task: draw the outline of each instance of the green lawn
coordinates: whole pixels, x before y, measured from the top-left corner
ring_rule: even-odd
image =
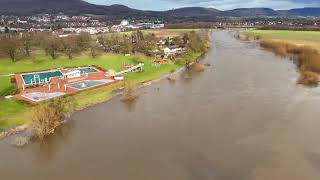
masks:
[[[8,59],[0,59],[0,75],[5,75],[18,72],[24,72],[42,70],[47,69],[67,67],[75,67],[89,65],[96,65],[108,69],[111,67],[115,70],[120,70],[123,63],[132,63],[133,57],[126,57],[122,55],[108,54],[107,55],[103,55],[96,58],[97,59],[92,59],[91,57],[86,55],[82,55],[71,60],[64,56],[57,59],[53,60],[47,56],[41,55],[37,56],[37,61],[38,62],[34,63],[28,58],[20,60],[17,62],[13,63]]]
[[[24,117],[24,113],[29,107],[29,105],[24,104],[20,102],[13,100],[0,100],[0,132],[5,129],[9,127],[12,127],[24,124],[26,122],[26,118]]]
[[[29,59],[22,59],[17,62],[13,63],[8,59],[0,59],[0,95],[6,95],[12,89],[9,76],[5,76],[13,73],[45,70],[54,68],[86,66],[87,65],[95,65],[109,70],[112,69],[116,71],[120,71],[123,64],[137,64],[142,61],[145,65],[145,72],[129,74],[124,78],[135,83],[138,83],[154,79],[179,67],[179,65],[171,64],[167,64],[156,67],[152,66],[152,62],[151,59],[144,56],[136,56],[126,57],[122,55],[106,54],[94,59],[86,55],[82,55],[71,60],[70,60],[65,57],[60,57],[55,60],[43,55],[38,55],[36,64]],[[27,123],[27,118],[25,117],[25,113],[29,108],[29,106],[22,103],[18,102],[13,99],[7,100],[0,100],[0,131],[5,129]],[[110,86],[84,91],[74,95],[76,98],[79,109],[108,100],[111,96],[112,91],[123,86],[123,83],[119,83]]]
[[[104,102],[112,97],[112,91],[119,88],[124,87],[124,82],[119,82],[121,83],[114,84],[112,85],[86,91],[83,91],[74,95],[75,99],[76,99],[77,109],[82,109],[89,106],[99,103]],[[177,68],[181,66],[173,64],[171,64],[161,65],[160,67],[156,67],[152,66],[151,62],[147,60],[143,60],[144,65],[145,63],[144,71],[142,72],[134,73],[126,75],[125,79],[133,83],[139,83],[155,79],[167,73],[168,73]]]
[[[93,59],[89,56],[85,55],[80,56],[70,60],[64,56],[57,59],[53,60],[46,56],[42,55],[37,56],[37,63],[32,62],[31,59],[25,58],[27,59],[22,59],[17,62],[13,63],[8,59],[0,59],[0,97],[8,94],[12,88],[11,86],[9,74],[24,72],[44,70],[56,68],[69,67],[74,67],[90,65],[96,65],[102,67],[106,69],[112,69],[116,71],[119,71],[124,63],[134,63],[135,59],[134,57],[127,57],[120,55],[109,54],[105,55]]]
[[[270,39],[289,40],[293,40],[312,41],[320,41],[320,32],[312,31],[297,31],[279,30],[250,30],[246,31],[242,31],[242,33],[246,34],[252,37],[259,37],[265,39]]]
[[[13,87],[11,85],[10,81],[10,77],[8,76],[0,76],[0,97],[3,96],[10,94],[11,90],[12,92]]]

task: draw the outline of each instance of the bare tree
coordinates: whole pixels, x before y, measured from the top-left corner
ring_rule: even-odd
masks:
[[[80,51],[80,47],[78,47],[77,41],[77,37],[73,36],[68,36],[70,37],[61,38],[61,42],[62,50],[68,57],[69,59],[73,59],[74,54]]]
[[[80,33],[76,38],[76,43],[80,50],[86,50],[90,47],[90,43],[92,40],[92,39],[89,33]]]
[[[181,47],[185,46],[184,45],[184,41],[183,38],[179,37],[181,36],[177,36],[172,38],[172,43],[173,45],[177,45]]]
[[[153,51],[157,49],[158,48],[157,43],[158,39],[157,38],[154,34],[146,34],[141,40],[137,41],[136,45],[134,46],[135,50],[141,53],[143,53],[148,56],[151,56]]]
[[[99,43],[102,47],[103,47],[104,51],[109,52],[107,51],[111,51],[111,45],[113,44],[111,44],[109,36],[105,35],[100,35],[100,37],[99,35],[97,39]]]
[[[36,40],[34,36],[34,34],[30,33],[23,33],[21,37],[21,43],[23,47],[24,51],[24,53],[28,56],[30,56],[31,52],[31,47],[35,44],[35,40]]]
[[[99,54],[99,50],[100,48],[99,43],[95,42],[96,41],[91,40],[89,46],[90,53],[92,58],[96,58]]]
[[[123,36],[120,41],[120,52],[125,54],[129,54],[132,53],[133,49],[133,47],[132,42],[130,37],[126,35],[123,35]]]
[[[9,34],[5,34],[0,37],[0,51],[4,54],[8,55],[12,61],[12,62],[16,62],[17,60],[17,55],[18,53],[21,49],[21,44],[18,36]]]
[[[36,106],[32,107],[30,111],[29,110],[30,121],[31,119],[30,126],[30,130],[37,138],[42,139],[46,136],[52,134],[58,126],[59,126],[64,123],[65,118],[71,115],[74,111],[76,107],[76,105],[75,100],[71,97],[68,97],[64,98],[59,98],[46,102],[41,103]]]
[[[43,47],[46,53],[47,54],[51,56],[53,58],[51,59],[56,59],[58,55],[58,53],[61,47],[61,42],[59,37],[55,35],[46,35],[45,37],[44,35]]]

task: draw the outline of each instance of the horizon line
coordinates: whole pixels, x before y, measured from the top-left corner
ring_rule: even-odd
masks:
[[[91,4],[106,6],[114,6],[118,5],[119,6],[123,6],[127,7],[131,9],[138,10],[146,11],[163,12],[180,9],[187,8],[200,8],[209,9],[213,9],[221,11],[228,11],[238,9],[270,9],[275,11],[288,10],[298,9],[315,8],[320,8],[320,6],[307,6],[294,8],[282,9],[276,9],[268,7],[258,7],[260,6],[252,7],[242,7],[227,9],[222,10],[222,9],[212,7],[196,6],[183,6],[169,9],[161,10],[143,9],[135,8],[128,5],[122,4],[117,3],[108,5],[107,4],[91,3],[87,1],[85,1]]]

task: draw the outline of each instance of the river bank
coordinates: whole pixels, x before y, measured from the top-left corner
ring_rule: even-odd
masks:
[[[89,97],[76,102],[76,107],[74,114],[89,107],[91,107],[109,101],[115,97],[122,95],[124,91],[124,82],[121,82],[108,86],[95,89],[84,91],[73,95],[74,99],[77,99],[81,97]],[[176,65],[161,72],[151,76],[144,76],[140,74],[130,74],[125,77],[134,84],[139,89],[141,89],[152,84],[160,81],[167,78],[167,77],[181,73],[186,67],[181,65]],[[28,129],[28,124],[24,124],[26,125],[19,126],[15,128],[7,130],[0,132],[0,140],[9,136],[15,135],[20,133]],[[194,55],[188,55],[188,58],[192,57],[194,60],[189,60],[190,62],[188,66],[193,64],[195,62],[199,62],[201,58],[204,58],[205,54],[190,53]],[[99,97],[97,100],[91,100],[95,96]],[[138,78],[137,76],[143,76]]]
[[[262,49],[256,43],[237,41],[229,31],[213,32],[212,47],[201,63],[212,65],[201,73],[191,73],[184,71],[176,77],[175,84],[164,79],[142,89],[138,100],[129,106],[120,101],[120,97],[114,97],[108,101],[82,110],[74,114],[66,124],[57,129],[56,133],[47,137],[44,141],[33,141],[23,148],[16,148],[10,145],[12,138],[6,138],[0,142],[1,159],[0,164],[1,178],[13,180],[41,180],[72,179],[83,180],[92,179],[101,180],[105,179],[158,180],[168,179],[183,180],[189,179],[248,180],[299,180],[303,179],[318,180],[320,175],[319,148],[320,125],[318,109],[320,102],[319,90],[297,86],[295,82],[299,75],[293,63]]]
[[[145,64],[145,70],[141,73],[126,74],[125,79],[135,84],[151,80],[156,78],[181,66],[193,61],[205,51],[207,47],[207,31],[186,31],[186,33],[179,33],[180,36],[170,37],[165,40],[172,41],[169,47],[174,48],[174,43],[182,47],[176,48],[174,54],[170,53],[167,58],[166,54],[162,54],[165,48],[161,45],[164,41],[156,37],[156,34],[145,34],[150,37],[154,46],[150,46],[156,53],[152,53],[147,49],[139,51],[132,51],[132,56],[115,51],[107,51],[108,48],[100,51],[98,56],[93,57],[86,49],[70,60],[68,56],[60,52],[58,57],[53,60],[41,49],[36,51],[36,59],[27,56],[23,56],[17,62],[13,62],[8,58],[1,59],[0,63],[0,132],[8,129],[22,125],[27,124],[26,112],[30,110],[31,106],[14,99],[9,99],[1,98],[10,95],[14,94],[19,91],[14,79],[7,75],[16,73],[37,71],[60,68],[64,68],[82,66],[96,66],[111,72],[117,72],[123,70],[125,65],[135,65],[139,63]],[[105,101],[111,97],[114,90],[123,87],[125,83],[118,83],[105,87],[80,92],[73,95],[76,105],[76,110],[84,108]],[[101,36],[98,42],[103,44],[106,37]],[[164,59],[161,65],[156,64],[160,59]],[[119,38],[127,38],[121,37],[121,34],[117,34]],[[147,42],[141,41],[142,44]],[[144,47],[140,45],[136,47]]]
[[[278,56],[285,57],[289,58],[294,61],[297,66],[297,68],[300,73],[300,77],[297,81],[298,84],[300,84],[312,87],[318,86],[320,79],[320,48],[319,44],[320,36],[320,32],[304,31],[294,31],[260,30],[249,30],[240,32],[236,35],[238,39],[243,40],[257,40],[262,48],[263,48],[274,53]]]

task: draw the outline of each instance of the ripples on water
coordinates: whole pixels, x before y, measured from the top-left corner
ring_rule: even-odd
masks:
[[[204,180],[208,179],[227,180],[285,180],[319,179],[320,164],[319,121],[318,113],[320,88],[310,89],[295,85],[295,81],[298,75],[293,64],[259,48],[256,43],[235,41],[232,31],[213,32],[212,49],[203,62],[213,64],[202,73],[185,72],[178,76],[177,83],[170,83],[166,80],[143,89],[140,98],[133,104],[128,106],[120,102],[117,97],[109,102],[89,108],[74,115],[72,121],[43,143],[35,142],[22,149],[13,148],[5,141],[0,142],[1,159],[0,164],[1,179],[43,180],[58,179],[105,179],[120,180],[127,179],[140,180],[145,179]]]

